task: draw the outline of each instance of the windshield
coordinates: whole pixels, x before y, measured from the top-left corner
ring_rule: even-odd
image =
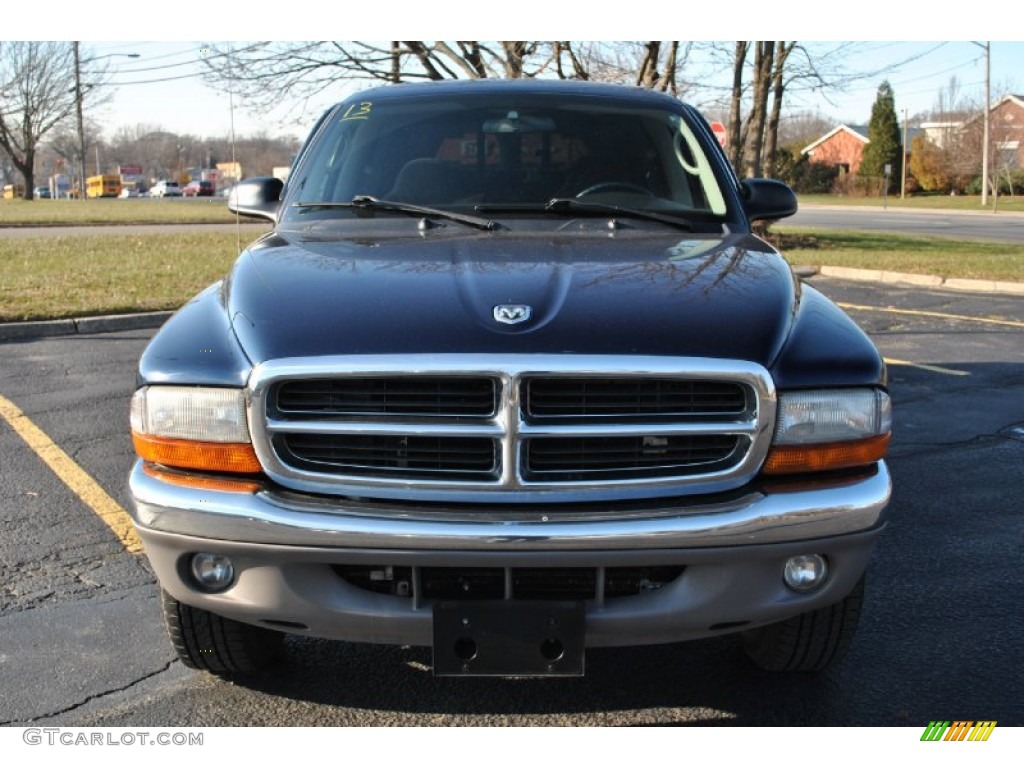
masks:
[[[549,94],[512,94],[500,92],[408,98],[385,97],[378,102],[354,100],[337,109],[289,182],[289,209],[282,213],[285,218],[332,215],[325,209],[294,209],[294,203],[346,202],[360,196],[449,210],[540,211],[554,198],[688,217],[724,216],[727,208],[717,179],[696,137],[681,115],[664,109],[639,106],[636,101],[580,98]]]

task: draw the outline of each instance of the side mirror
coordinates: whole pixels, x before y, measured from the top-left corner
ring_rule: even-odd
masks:
[[[276,216],[280,201],[280,196],[284,185],[282,181],[275,177],[256,177],[239,181],[231,191],[228,197],[227,207],[230,211],[242,215],[268,219],[276,223]]]
[[[771,179],[758,178],[741,181],[741,189],[745,211],[750,221],[784,218],[796,214],[798,207],[797,198],[793,191],[783,182]]]

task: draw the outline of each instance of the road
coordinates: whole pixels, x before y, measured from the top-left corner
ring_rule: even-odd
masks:
[[[927,236],[939,236],[973,240],[988,240],[1020,244],[1024,244],[1024,214],[962,213],[938,210],[917,210],[913,211],[875,208],[841,207],[813,205],[801,207],[795,215],[784,220],[783,225],[822,229],[850,229],[898,233]]]
[[[802,207],[793,217],[783,220],[786,225],[824,229],[853,229],[933,236],[937,235],[966,239],[977,239],[1024,244],[1024,214],[1010,214],[962,213],[938,210],[901,211],[890,209],[810,205]],[[40,236],[76,236],[112,233],[123,234],[156,234],[180,231],[184,228],[194,231],[234,231],[236,224],[152,224],[146,225],[51,227],[0,227],[0,239]],[[250,219],[241,219],[243,235],[254,238],[270,228],[267,223]]]
[[[44,464],[36,449],[0,418],[0,691],[0,724],[181,727],[199,725],[815,725],[923,726],[935,719],[996,719],[1001,726],[1024,725],[1021,664],[1024,525],[1018,509],[1024,486],[1024,312],[1020,299],[853,284],[815,277],[813,283],[844,304],[890,360],[896,434],[890,460],[895,486],[892,518],[874,558],[865,613],[852,652],[839,670],[818,678],[782,678],[755,671],[744,662],[734,637],[646,648],[592,650],[584,679],[433,679],[427,650],[290,638],[285,676],[233,684],[185,669],[173,656],[161,625],[155,584],[144,559],[128,553],[91,508]],[[126,476],[132,460],[126,416],[136,361],[151,332],[137,331],[1,344],[0,397],[19,408],[119,505],[127,506]]]

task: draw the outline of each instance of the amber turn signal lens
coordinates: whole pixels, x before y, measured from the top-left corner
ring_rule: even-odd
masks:
[[[855,441],[810,445],[786,445],[776,446],[771,449],[762,469],[763,474],[773,475],[823,471],[869,465],[883,458],[890,443],[891,433]]]
[[[255,474],[261,472],[261,466],[250,443],[221,443],[194,441],[179,439],[155,437],[132,431],[135,452],[144,460],[173,467],[223,472]]]
[[[143,470],[146,474],[163,482],[178,486],[202,490],[212,490],[239,493],[255,493],[261,490],[263,486],[260,481],[249,479],[238,479],[178,472],[159,468],[147,463],[143,465]]]

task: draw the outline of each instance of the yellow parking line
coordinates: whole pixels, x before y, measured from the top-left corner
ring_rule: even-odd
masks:
[[[927,371],[956,376],[970,376],[969,372],[937,366],[891,358],[884,358],[885,364],[890,365],[912,367]]]
[[[0,395],[0,414],[12,428],[49,467],[67,487],[71,489],[110,529],[129,553],[141,553],[143,547],[127,512],[97,484],[95,480],[61,449],[12,402]]]
[[[988,318],[969,316],[922,310],[899,309],[891,307],[883,307],[837,302],[838,306],[845,309],[881,312],[917,316],[931,317],[974,322],[1020,328],[1024,328],[1024,322],[1020,321],[1002,320],[994,318]]]

